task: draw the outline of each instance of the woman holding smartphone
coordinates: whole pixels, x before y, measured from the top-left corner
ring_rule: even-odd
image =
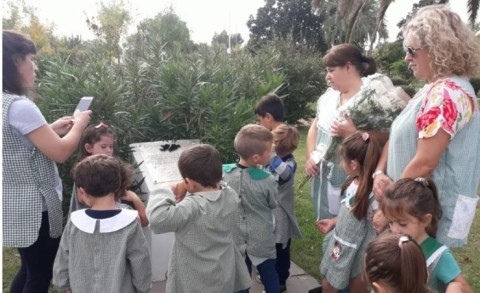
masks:
[[[80,138],[90,119],[91,111],[75,111],[74,117],[63,117],[49,125],[38,108],[26,95],[34,86],[36,66],[34,59],[37,50],[35,44],[26,36],[17,32],[3,30],[3,74],[2,97],[3,109],[2,113],[3,141],[3,246],[17,248],[21,258],[21,266],[11,285],[10,292],[47,292],[51,280],[53,263],[62,233],[62,210],[61,206],[62,186],[56,164],[65,162],[75,150]]]

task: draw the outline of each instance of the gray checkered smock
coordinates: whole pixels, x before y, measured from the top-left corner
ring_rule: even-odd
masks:
[[[102,219],[93,219],[95,227],[91,233],[81,229],[70,218],[67,223],[57,253],[53,269],[53,276],[52,283],[62,290],[72,289],[74,293],[149,293],[151,286],[151,269],[150,256],[147,243],[136,211],[122,210],[120,214],[110,218]],[[84,214],[85,210],[80,210],[73,213]],[[133,214],[134,220],[128,223]],[[108,232],[102,232],[102,228],[108,230]],[[90,217],[85,213],[85,219]],[[109,219],[115,220],[107,223]],[[115,228],[124,225],[122,228]]]
[[[277,184],[273,176],[270,175],[263,179],[256,179],[251,177],[247,169],[236,167],[228,173],[224,173],[224,180],[239,194],[240,200],[240,206],[238,212],[237,223],[234,235],[235,241],[243,255],[247,252],[254,265],[258,265],[265,260],[270,259],[276,259],[276,254],[274,233],[273,216],[272,210],[277,206],[277,199],[278,195]]]
[[[150,222],[150,227],[154,233],[175,232],[175,241],[173,245],[167,278],[166,293],[173,293],[186,292],[191,293],[230,293],[249,288],[251,284],[251,280],[243,258],[234,242],[232,232],[234,228],[239,199],[234,190],[226,186],[220,191],[197,192],[193,194],[188,193],[186,197],[177,204],[170,187],[160,188],[151,194],[147,205],[146,212]]]
[[[350,280],[360,274],[366,248],[369,242],[375,238],[376,234],[371,221],[366,217],[359,221],[351,212],[344,202],[342,203],[338,217],[336,227],[328,233],[324,240],[324,253],[320,267],[320,271],[334,288],[340,289],[348,287]],[[373,215],[372,205],[374,200],[372,195],[369,200],[369,213]]]
[[[55,187],[56,168],[55,163],[44,155],[37,147],[30,151],[24,146],[19,138],[14,133],[8,122],[8,113],[11,103],[16,99],[20,99],[24,97],[3,93],[2,125],[3,129],[3,135],[2,139],[3,145],[2,155],[3,163],[3,184],[2,188],[3,194],[3,245],[10,247],[27,247],[31,245],[37,240],[42,218],[42,196],[45,200],[49,216],[50,234],[52,238],[60,238],[62,231],[62,215],[61,202]]]
[[[273,211],[275,222],[275,228],[274,232],[275,238],[275,242],[285,244],[292,238],[301,238],[301,232],[295,215],[294,206],[294,181],[295,171],[291,171],[290,178],[286,181],[280,180],[278,188],[278,206]],[[295,170],[296,168],[296,163],[292,154],[284,161]],[[291,170],[288,166],[287,170]]]

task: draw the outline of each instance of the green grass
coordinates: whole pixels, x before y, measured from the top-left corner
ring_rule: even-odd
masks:
[[[310,197],[310,185],[306,184],[302,190],[296,190],[296,214],[302,233],[303,239],[294,239],[292,242],[292,260],[301,267],[308,273],[320,280],[319,266],[322,256],[321,248],[323,239],[323,234],[319,233],[314,224],[315,218]],[[464,276],[472,288],[474,292],[480,292],[480,269],[478,260],[480,255],[480,213],[477,206],[477,211],[473,226],[470,231],[469,242],[465,247],[458,249],[453,249],[454,255],[462,270]],[[3,248],[3,292],[7,292],[12,279],[18,269],[20,260],[16,250],[7,248]],[[295,154],[298,165],[296,177],[297,185],[304,177],[305,151],[306,129],[301,129],[301,140]],[[60,292],[52,289],[48,292],[53,293]]]
[[[311,202],[310,191],[310,184],[306,184],[302,190],[296,190],[295,201],[295,210],[298,222],[299,223],[303,239],[292,239],[292,261],[301,267],[308,273],[320,280],[320,276],[319,267],[322,256],[322,247],[323,235],[315,228],[315,217]],[[462,274],[467,280],[474,292],[480,292],[480,267],[479,263],[480,255],[480,212],[477,205],[477,210],[473,225],[470,232],[468,245],[458,249],[452,249],[454,255],[462,270]],[[294,154],[298,165],[296,177],[296,187],[305,175],[304,169],[306,154],[306,149],[305,145],[307,132],[307,129],[300,129],[301,140],[298,147]]]

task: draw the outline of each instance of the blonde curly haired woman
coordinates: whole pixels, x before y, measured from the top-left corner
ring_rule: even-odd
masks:
[[[427,81],[426,85],[419,91],[392,124],[390,136],[374,175],[374,193],[380,199],[387,186],[401,178],[431,177],[439,189],[439,198],[444,214],[440,221],[437,236],[440,242],[450,247],[458,247],[466,244],[478,200],[477,191],[480,181],[480,115],[473,87],[469,81],[469,77],[478,76],[480,69],[480,45],[473,31],[461,19],[445,5],[432,5],[420,9],[417,14],[403,29],[404,43],[406,55],[405,59],[416,78]]]

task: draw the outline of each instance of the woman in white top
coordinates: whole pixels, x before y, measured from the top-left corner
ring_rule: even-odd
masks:
[[[83,130],[89,122],[91,111],[81,112],[76,111],[73,117],[64,117],[51,124],[47,123],[37,106],[25,96],[34,86],[36,68],[34,57],[37,51],[35,44],[26,36],[16,32],[3,30],[3,51],[2,120],[3,134],[2,138],[3,180],[3,246],[18,248],[21,259],[21,267],[12,283],[10,292],[47,292],[51,280],[53,263],[62,231],[62,212],[61,205],[62,187],[56,164],[66,161],[76,148]]]
[[[331,218],[337,215],[340,205],[340,188],[346,177],[340,165],[337,149],[342,139],[354,133],[357,129],[369,132],[370,136],[374,134],[382,145],[386,141],[391,123],[405,105],[405,100],[401,99],[389,78],[376,72],[376,63],[371,57],[365,57],[357,46],[350,44],[341,44],[331,48],[323,58],[327,72],[326,79],[330,86],[317,102],[317,115],[309,130],[307,138],[307,151],[306,174],[313,177],[312,194],[313,205],[317,216],[317,227],[319,220]]]

